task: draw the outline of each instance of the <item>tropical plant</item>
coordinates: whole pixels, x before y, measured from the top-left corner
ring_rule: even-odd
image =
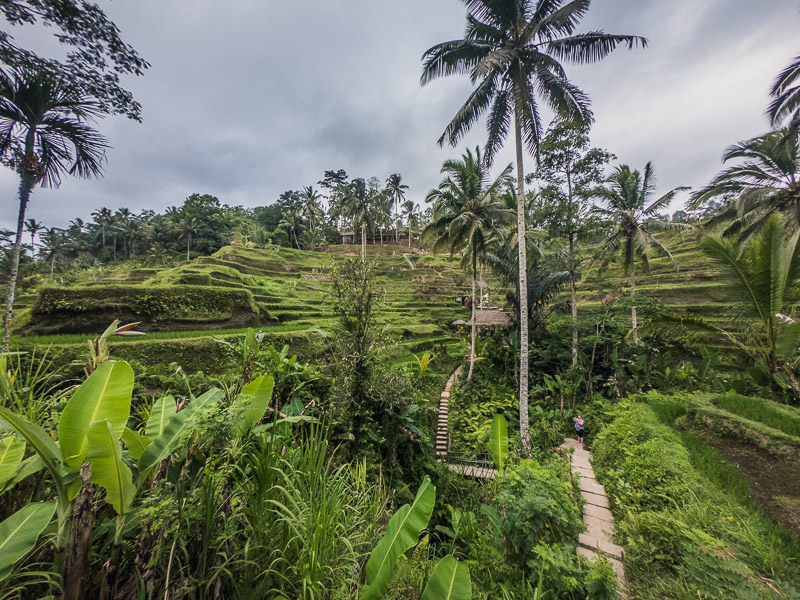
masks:
[[[775,213],[781,213],[787,216],[792,227],[800,227],[800,139],[787,128],[741,142],[728,148],[723,155],[723,161],[739,160],[740,164],[730,167],[718,174],[710,184],[692,194],[688,207],[695,208],[720,198],[729,200],[724,210],[709,221],[710,225],[729,221],[723,232],[724,236],[737,235],[746,240],[756,234]]]
[[[486,255],[493,240],[502,243],[502,225],[513,218],[513,214],[504,208],[499,196],[509,182],[510,164],[494,181],[490,180],[488,169],[481,159],[481,151],[477,147],[474,155],[469,149],[460,160],[448,160],[443,164],[442,172],[448,174],[439,186],[427,195],[426,201],[434,203],[433,218],[422,234],[434,237],[433,252],[448,248],[451,256],[457,252],[461,252],[465,261],[469,260],[471,264],[472,292],[471,348],[468,381],[472,380],[475,358],[475,343],[477,332],[477,310],[476,285],[478,276],[477,265],[480,258]]]
[[[714,236],[705,236],[701,242],[702,251],[715,263],[723,269],[722,275],[730,284],[727,289],[732,300],[736,300],[741,308],[737,318],[738,330],[730,331],[700,318],[660,316],[653,321],[653,326],[676,325],[699,331],[712,333],[738,348],[753,359],[758,367],[767,375],[775,397],[780,399],[791,375],[791,359],[797,354],[800,337],[800,324],[784,314],[800,297],[800,230],[786,239],[786,229],[776,214],[767,221],[759,234],[748,244]]]
[[[313,186],[306,186],[300,194],[300,215],[308,221],[308,228],[309,232],[317,232],[315,225],[320,222],[324,224],[324,212],[320,205],[320,201],[321,197],[317,191],[313,189]],[[313,241],[310,247],[314,247]],[[316,224],[315,223],[316,220],[320,220]]]
[[[581,253],[581,244],[595,235],[599,223],[588,214],[590,190],[602,181],[604,166],[616,157],[603,149],[589,147],[589,129],[587,124],[578,124],[557,120],[551,124],[540,145],[540,158],[537,176],[545,185],[539,191],[537,201],[543,222],[550,236],[566,240],[566,267],[570,277],[570,303],[572,323],[572,366],[578,366],[578,310],[577,283],[580,278],[580,269],[583,262],[590,260],[592,255],[588,252]]]
[[[63,254],[67,247],[67,240],[64,231],[56,228],[49,228],[42,237],[45,259],[49,262],[50,268],[50,281],[53,281],[55,265],[58,258]]]
[[[106,230],[112,226],[114,222],[114,217],[113,213],[109,208],[101,207],[101,208],[91,213],[91,215],[96,224],[100,227],[102,248],[104,251],[106,246]]]
[[[498,472],[502,474],[509,450],[508,431],[508,423],[504,416],[500,414],[496,414],[493,418],[490,431],[489,453],[496,465]]]
[[[429,523],[435,503],[435,487],[426,475],[412,504],[406,504],[397,510],[388,523],[386,532],[371,553],[365,568],[369,585],[365,588],[360,596],[363,600],[376,600],[382,598],[389,589],[396,563],[403,554],[418,543],[420,534]],[[421,600],[467,600],[471,598],[471,586],[468,568],[449,554],[439,562],[431,575],[421,596]]]
[[[402,205],[402,214],[406,219],[408,230],[408,247],[411,248],[412,229],[412,225],[416,220],[420,206],[412,200],[407,200]]]
[[[281,220],[278,225],[278,229],[285,229],[290,240],[295,239],[293,243],[299,250],[301,247],[297,235],[298,231],[302,231],[305,227],[302,221],[302,217],[300,211],[297,209],[287,209],[282,212],[281,216]]]
[[[43,224],[31,218],[25,221],[25,229],[31,236],[31,255],[35,260],[36,254],[36,245],[35,238],[37,234],[41,231],[46,231],[47,229]]]
[[[424,53],[423,85],[438,77],[465,73],[477,86],[440,137],[440,146],[446,141],[455,146],[481,115],[489,109],[488,136],[485,148],[485,161],[491,162],[507,136],[513,115],[516,151],[518,198],[524,198],[523,140],[528,151],[537,157],[542,133],[537,94],[564,119],[585,122],[591,120],[588,97],[567,79],[561,60],[582,64],[598,62],[622,43],[633,49],[635,44],[647,45],[644,38],[628,35],[612,35],[597,31],[576,35],[577,26],[590,7],[590,0],[569,1],[565,0],[462,0],[468,9],[466,34],[463,39],[438,44]],[[526,326],[528,315],[525,244],[518,244],[519,286],[522,295],[520,305],[520,420],[524,451],[528,453],[528,334]],[[517,235],[526,231],[524,203],[519,203],[517,217]]]
[[[777,127],[784,122],[792,128],[795,136],[800,128],[800,54],[781,72],[775,80],[770,91],[773,100],[768,109],[767,114],[773,127]]]
[[[346,187],[344,202],[344,215],[348,218],[352,220],[354,231],[360,228],[362,243],[362,260],[366,260],[366,235],[367,229],[374,227],[373,209],[373,198],[370,196],[366,181],[362,178],[356,178]]]
[[[200,228],[200,224],[196,218],[183,217],[174,224],[173,229],[178,234],[179,238],[185,238],[187,243],[186,248],[186,261],[190,261],[190,253],[192,241],[192,236],[198,232]]]
[[[643,173],[633,170],[627,165],[618,166],[606,180],[606,187],[597,188],[592,195],[606,202],[606,207],[595,206],[592,211],[594,215],[611,222],[613,228],[604,246],[606,251],[615,251],[622,247],[622,258],[624,271],[630,278],[631,298],[635,300],[635,264],[637,255],[645,269],[649,272],[648,252],[652,247],[660,254],[669,257],[675,265],[671,252],[650,232],[677,229],[686,229],[689,225],[658,220],[658,212],[668,207],[675,195],[689,188],[682,187],[675,188],[654,201],[649,201],[655,190],[656,182],[652,163],[648,162],[645,166]],[[638,330],[636,304],[631,306],[632,334],[634,344],[638,343]]]
[[[389,197],[394,202],[394,221],[396,238],[395,241],[399,243],[399,232],[400,226],[399,211],[399,207],[405,198],[405,194],[409,187],[402,183],[402,176],[398,173],[391,174],[386,182],[386,191]]]
[[[87,96],[81,87],[70,81],[55,76],[50,72],[21,68],[10,73],[0,70],[0,157],[14,168],[20,176],[19,197],[19,212],[7,294],[3,338],[1,352],[7,352],[15,298],[23,229],[30,196],[35,186],[58,187],[64,173],[85,178],[99,177],[107,146],[106,139],[87,124],[103,114],[102,108],[96,101]]]

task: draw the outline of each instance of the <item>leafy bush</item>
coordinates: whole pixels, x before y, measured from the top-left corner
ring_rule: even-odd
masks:
[[[711,471],[707,448],[701,452],[695,445],[684,446],[683,438],[661,421],[670,423],[695,402],[683,396],[669,397],[651,392],[620,403],[615,409],[616,418],[597,436],[593,449],[598,477],[605,485],[617,514],[617,535],[625,548],[627,572],[634,596],[645,599],[672,598],[688,600],[698,598],[799,598],[797,564],[800,559],[800,543],[771,523],[750,503],[742,501],[741,494],[727,493],[699,474]],[[692,461],[703,459],[695,468]]]
[[[583,528],[580,510],[577,503],[578,493],[567,463],[556,459],[544,465],[534,460],[521,460],[518,465],[509,466],[498,480],[499,492],[496,501],[505,508],[510,525],[515,546],[523,564],[540,557],[541,552],[534,549],[540,544],[555,544],[572,541]]]
[[[259,322],[259,313],[250,290],[202,286],[180,286],[160,287],[117,285],[86,288],[46,288],[41,291],[32,309],[30,328],[33,333],[90,332],[100,331],[111,321],[117,318],[124,321],[143,321],[141,331],[156,331],[166,328],[174,330],[189,327],[197,329],[205,323],[228,327],[254,325]]]

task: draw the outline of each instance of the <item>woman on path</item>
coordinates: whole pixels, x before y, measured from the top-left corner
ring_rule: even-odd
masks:
[[[582,448],[584,443],[584,420],[580,414],[578,416],[573,418],[575,428],[577,436]]]

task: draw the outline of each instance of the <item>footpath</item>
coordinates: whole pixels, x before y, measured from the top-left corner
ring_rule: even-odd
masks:
[[[596,481],[591,462],[591,453],[581,448],[577,440],[566,438],[560,447],[572,451],[570,458],[572,471],[580,476],[580,490],[586,502],[583,512],[584,530],[578,537],[577,555],[591,559],[599,555],[610,562],[618,577],[620,598],[628,600],[627,583],[623,564],[624,552],[622,547],[611,542],[614,536],[614,521],[603,486]]]

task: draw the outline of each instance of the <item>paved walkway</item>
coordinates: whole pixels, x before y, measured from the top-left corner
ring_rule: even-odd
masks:
[[[462,368],[458,367],[448,380],[442,393],[440,398],[436,431],[435,452],[436,460],[441,461],[446,460],[449,448],[448,423],[448,408],[450,395],[452,386],[456,379],[462,373]],[[496,476],[497,470],[477,465],[459,464],[448,464],[448,467],[455,472],[470,477],[482,479],[492,479]]]
[[[580,490],[586,501],[584,508],[584,532],[579,535],[576,553],[580,556],[591,559],[599,554],[610,562],[619,579],[620,598],[627,600],[627,582],[623,565],[624,555],[623,548],[613,543],[614,531],[614,521],[603,486],[597,483],[590,461],[591,453],[581,448],[577,440],[566,438],[560,447],[567,449],[572,449],[571,462],[572,471],[580,475]]]

